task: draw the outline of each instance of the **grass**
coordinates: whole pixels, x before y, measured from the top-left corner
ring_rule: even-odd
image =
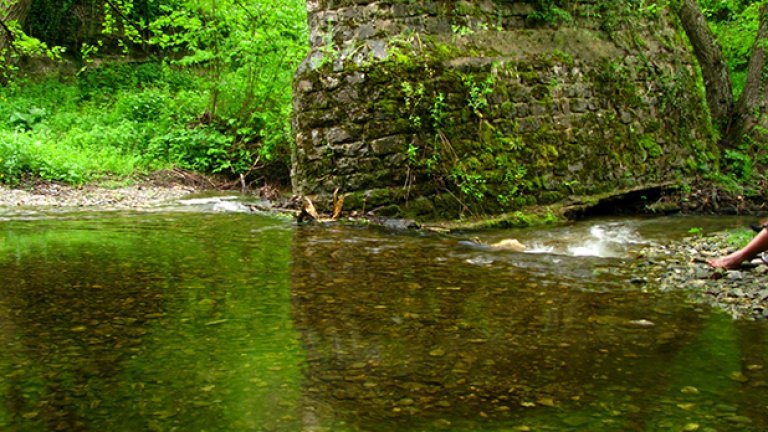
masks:
[[[253,154],[238,147],[233,136],[214,118],[200,120],[208,110],[209,96],[205,79],[188,70],[176,70],[164,64],[147,63],[143,64],[117,64],[96,69],[76,77],[62,78],[53,76],[37,80],[18,80],[8,87],[0,88],[0,183],[13,184],[30,177],[76,184],[81,184],[105,177],[119,177],[176,167],[203,172],[223,171],[230,165],[233,157],[251,158]]]
[[[162,137],[174,131],[186,129],[186,123],[205,110],[206,95],[199,91],[198,78],[188,72],[178,72],[158,64],[114,66],[69,79],[50,77],[38,81],[20,80],[5,88],[0,88],[0,182],[13,184],[28,176],[74,184],[80,184],[106,176],[125,176],[169,167],[174,164],[168,153],[163,154]]]

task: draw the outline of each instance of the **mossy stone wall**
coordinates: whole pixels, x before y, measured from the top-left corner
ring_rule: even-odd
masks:
[[[489,214],[520,209],[528,205],[560,202],[573,195],[590,195],[620,189],[680,180],[705,162],[712,152],[711,128],[694,63],[671,19],[661,8],[636,9],[635,2],[593,0],[547,11],[520,1],[354,1],[308,1],[311,51],[296,73],[294,88],[294,135],[293,186],[297,194],[312,196],[323,207],[335,191],[346,194],[345,209],[375,210],[389,216],[415,216],[423,219],[460,217],[469,214]],[[557,17],[570,19],[568,23],[556,22]]]

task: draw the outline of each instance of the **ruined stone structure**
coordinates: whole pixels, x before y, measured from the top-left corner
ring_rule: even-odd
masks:
[[[651,5],[637,11],[621,1],[591,0],[539,11],[532,2],[509,0],[439,1],[381,0],[308,0],[311,51],[295,75],[293,186],[296,193],[313,197],[326,206],[335,190],[347,195],[344,209],[376,209],[383,215],[410,215],[426,219],[518,210],[528,205],[560,202],[575,196],[678,180],[706,162],[711,150],[711,128],[694,64],[669,16]]]

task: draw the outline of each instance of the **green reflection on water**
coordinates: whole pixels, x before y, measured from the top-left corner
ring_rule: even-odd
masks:
[[[189,215],[164,215],[84,219],[4,222],[2,226],[0,271],[2,275],[0,337],[5,351],[0,355],[0,389],[5,401],[0,407],[0,426],[17,430],[233,430],[298,430],[301,369],[303,358],[290,318],[289,254],[292,231],[269,220],[252,217]]]

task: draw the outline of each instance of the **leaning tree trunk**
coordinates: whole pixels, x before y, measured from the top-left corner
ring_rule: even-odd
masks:
[[[705,85],[707,101],[713,122],[728,129],[733,109],[733,93],[729,70],[720,46],[715,39],[707,24],[706,19],[699,8],[695,0],[682,0],[678,7],[677,12],[684,30],[690,41],[700,65]]]
[[[14,20],[20,27],[23,26],[31,6],[33,0],[0,0],[0,52],[9,47],[14,37],[9,25]]]
[[[16,23],[18,29],[24,25],[33,0],[0,0],[0,84],[5,84],[7,79],[8,66],[12,59],[11,52],[13,48],[14,35],[12,27],[12,23]]]
[[[760,21],[757,35],[753,44],[744,90],[735,106],[730,127],[725,136],[727,146],[734,146],[741,142],[745,136],[764,142],[768,141],[768,125],[766,121],[768,114],[768,87],[765,76],[766,60],[766,54],[764,46],[768,37],[768,3],[760,7]]]

